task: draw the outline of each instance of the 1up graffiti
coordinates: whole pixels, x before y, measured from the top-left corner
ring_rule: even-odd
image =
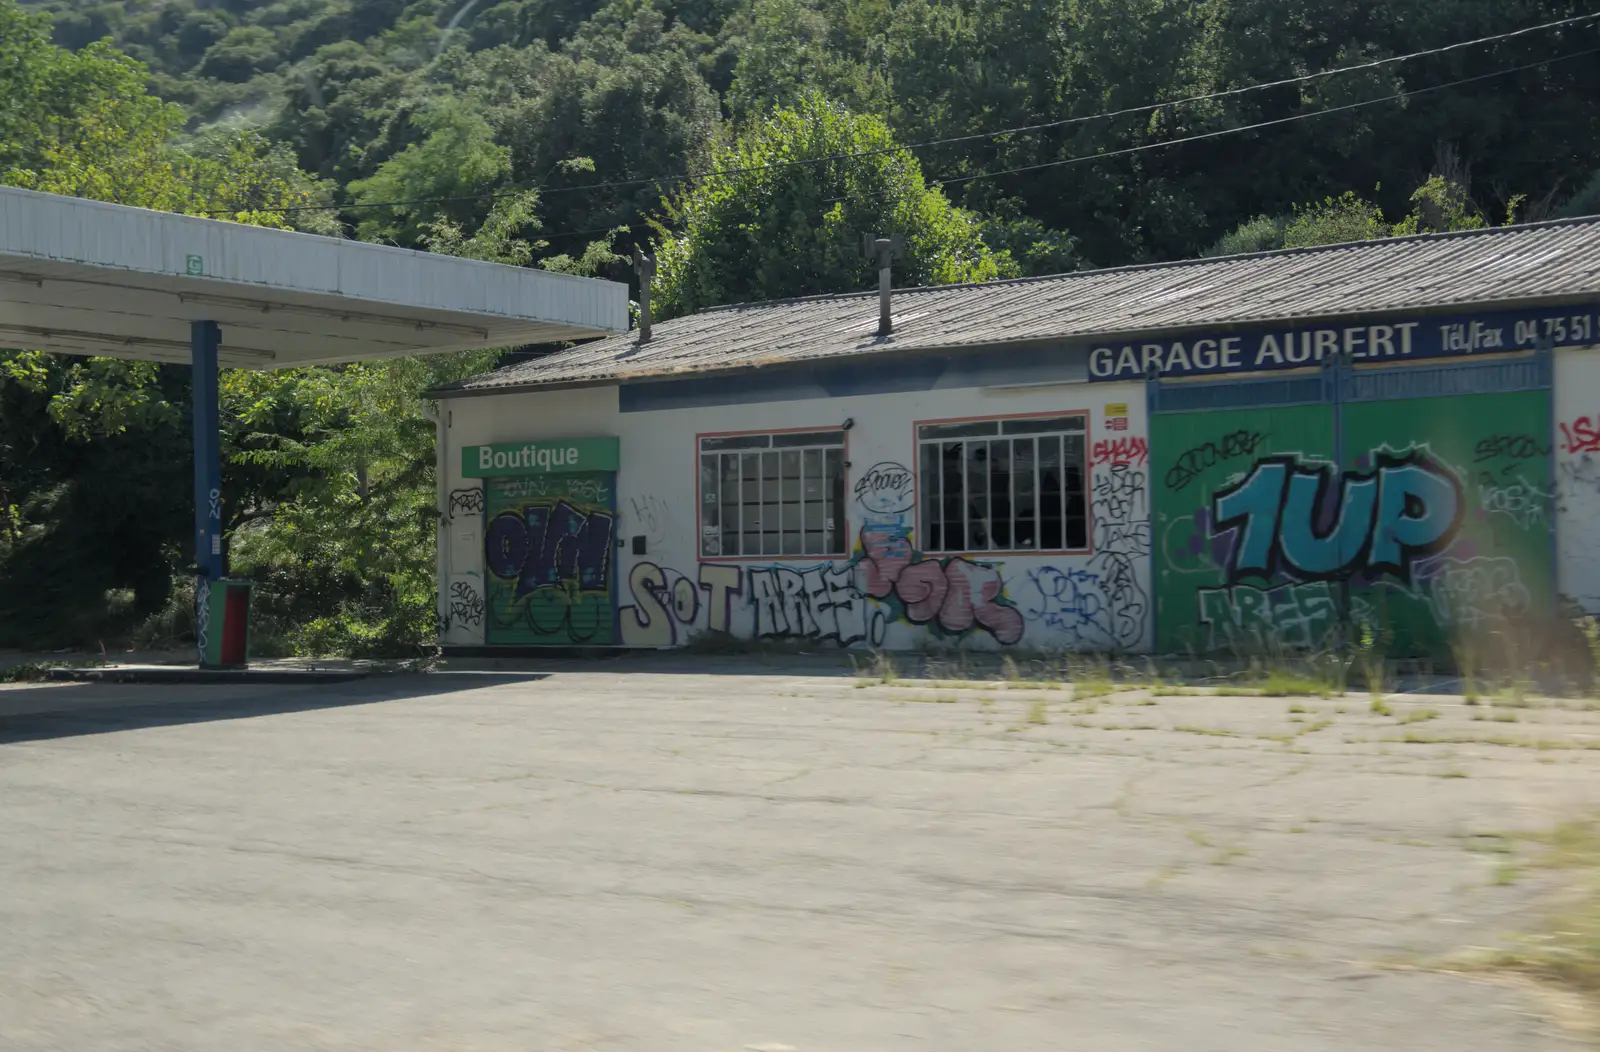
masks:
[[[1300,466],[1294,457],[1271,457],[1260,461],[1240,483],[1214,494],[1212,511],[1216,532],[1236,531],[1227,570],[1230,584],[1250,575],[1268,581],[1280,573],[1302,581],[1345,579],[1361,571],[1372,576],[1387,573],[1409,583],[1414,562],[1448,547],[1461,526],[1465,508],[1462,485],[1453,472],[1418,451],[1400,455],[1379,451],[1376,471],[1337,473],[1331,465]]]
[[[1313,648],[1326,645],[1338,626],[1338,602],[1329,582],[1389,574],[1408,584],[1431,573],[1424,562],[1452,544],[1466,512],[1462,486],[1455,474],[1416,450],[1402,456],[1378,451],[1376,471],[1339,473],[1329,464],[1303,466],[1292,455],[1264,458],[1239,482],[1214,494],[1211,511],[1215,535],[1232,534],[1224,568],[1228,586],[1198,591],[1199,621],[1211,629],[1211,645],[1250,649]],[[1269,583],[1267,588],[1238,583],[1246,577]]]

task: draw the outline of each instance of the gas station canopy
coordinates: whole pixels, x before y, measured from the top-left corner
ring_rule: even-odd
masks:
[[[0,346],[190,364],[195,322],[213,322],[221,329],[217,363],[225,367],[268,369],[599,337],[628,329],[628,289],[622,284],[389,247],[0,187]]]

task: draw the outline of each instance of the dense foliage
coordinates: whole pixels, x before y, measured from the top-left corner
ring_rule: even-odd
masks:
[[[346,187],[450,126],[484,163],[428,181],[414,171],[410,189],[542,185],[547,229],[556,248],[575,253],[593,232],[628,223],[641,239],[665,187],[647,181],[705,168],[708,144],[810,90],[881,120],[898,140],[915,142],[1074,119],[1036,132],[959,141],[917,151],[926,174],[940,181],[1058,161],[1267,121],[1575,54],[1600,43],[1593,24],[1170,109],[1087,120],[1109,110],[1215,92],[1430,48],[1584,13],[1579,0],[1026,0],[371,0],[45,0],[60,44],[77,49],[105,36],[150,66],[157,94],[185,105],[194,126],[254,126],[293,147],[306,170]],[[1085,259],[1099,266],[1193,256],[1256,215],[1289,216],[1297,206],[1354,191],[1394,216],[1408,213],[1410,194],[1434,173],[1438,144],[1452,144],[1473,176],[1468,189],[1481,212],[1501,218],[1514,194],[1529,195],[1523,218],[1550,213],[1589,184],[1600,167],[1600,61],[1589,55],[1363,109],[1159,150],[951,185],[947,197],[985,217],[1033,224],[1029,232],[990,238],[1033,270],[1016,246],[1075,238],[1077,253],[1046,252],[1037,270]],[[559,162],[592,157],[593,172],[559,170]],[[483,215],[463,206],[456,218],[468,224]],[[630,184],[577,192],[583,184]]]
[[[636,243],[658,253],[657,302],[670,314],[724,301],[866,287],[874,280],[859,235],[899,232],[909,247],[900,280],[952,281],[1248,251],[1600,212],[1600,65],[1595,22],[1254,91],[1235,89],[1428,49],[1582,13],[1574,0],[896,0],[40,0],[0,0],[0,181],[34,188],[583,273],[630,278],[623,254]],[[269,628],[287,647],[351,651],[404,649],[427,640],[432,624],[432,426],[421,416],[421,391],[493,361],[491,355],[224,378],[225,477],[234,569],[261,579]],[[181,369],[0,351],[0,645],[73,642],[181,620],[188,517],[187,374]],[[1197,96],[1207,100],[1151,109],[1148,104]]]
[[[1009,254],[996,255],[984,241],[976,217],[951,205],[941,192],[926,187],[917,160],[895,147],[891,134],[879,118],[852,115],[816,95],[808,95],[792,110],[781,110],[759,120],[745,137],[708,155],[712,170],[731,174],[691,184],[669,200],[662,225],[656,289],[661,316],[668,317],[718,304],[829,292],[864,286],[877,275],[876,263],[866,257],[858,232],[903,237],[903,259],[895,265],[904,284],[985,281],[1017,273]]]
[[[222,374],[223,510],[234,572],[259,580],[260,641],[270,647],[358,653],[406,651],[433,634],[433,425],[422,417],[422,391],[493,364],[495,351],[328,369]],[[0,646],[53,646],[118,638],[141,628],[153,641],[185,632],[190,601],[183,582],[190,523],[190,387],[187,369],[147,363],[0,350]],[[0,83],[8,86],[0,182],[175,212],[221,212],[240,222],[339,232],[328,213],[290,211],[326,199],[329,189],[299,170],[285,148],[248,129],[214,129],[177,147],[172,139],[185,120],[180,109],[147,94],[144,69],[103,46],[68,54],[47,43],[47,24],[0,3]],[[505,201],[470,238],[441,216],[426,233],[429,248],[455,254],[531,262],[537,194]],[[611,259],[601,251],[581,260],[555,259],[550,263],[574,272]]]

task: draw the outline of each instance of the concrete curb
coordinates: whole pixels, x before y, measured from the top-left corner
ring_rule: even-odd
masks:
[[[441,657],[445,659],[472,659],[495,658],[565,660],[600,660],[633,655],[671,653],[670,648],[632,647],[618,645],[596,646],[570,645],[440,645]]]
[[[90,683],[147,684],[316,684],[349,682],[367,678],[371,673],[366,670],[265,669],[226,670],[176,666],[166,666],[130,667],[55,668],[47,670],[46,676],[50,681]]]

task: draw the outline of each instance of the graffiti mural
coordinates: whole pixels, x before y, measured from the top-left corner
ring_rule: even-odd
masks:
[[[867,469],[856,482],[853,491],[855,498],[865,511],[871,514],[898,516],[911,511],[914,503],[914,476],[910,469],[896,462],[880,462]]]
[[[1158,649],[1259,650],[1319,648],[1350,639],[1363,623],[1379,630],[1394,653],[1440,653],[1472,633],[1495,632],[1554,604],[1550,525],[1554,505],[1547,446],[1534,437],[1549,420],[1547,394],[1518,393],[1227,411],[1159,414],[1151,421],[1155,448],[1181,451],[1163,465],[1155,509]],[[1494,421],[1527,422],[1527,431],[1496,429]],[[1335,431],[1342,431],[1347,460],[1337,455]]]
[[[1088,569],[1098,577],[1110,621],[1113,644],[1119,648],[1136,648],[1144,639],[1150,608],[1149,596],[1140,581],[1140,569],[1146,565],[1151,553],[1149,511],[1145,472],[1126,465],[1115,465],[1094,475],[1092,496],[1093,552]]]
[[[772,567],[749,570],[749,601],[754,611],[754,634],[759,638],[800,638],[833,641],[846,646],[869,640],[874,617],[881,623],[873,645],[881,644],[883,614],[870,607],[865,596],[858,588],[852,566],[827,563],[803,569]]]
[[[1113,439],[1097,440],[1092,447],[1090,461],[1092,466],[1115,465],[1141,465],[1147,463],[1149,454],[1147,440],[1142,437],[1120,437]]]
[[[484,542],[489,643],[608,643],[614,642],[613,568],[617,518],[612,506],[610,475],[489,479],[486,497],[487,521]]]
[[[1024,619],[1060,636],[1062,644],[1077,649],[1100,650],[1118,647],[1103,586],[1098,574],[1085,570],[1048,566],[1028,571],[1020,607]]]
[[[1379,451],[1376,471],[1338,471],[1330,464],[1304,465],[1293,455],[1261,459],[1241,481],[1216,492],[1212,500],[1213,534],[1235,533],[1226,570],[1230,582],[1251,575],[1268,581],[1280,573],[1299,580],[1347,579],[1358,571],[1374,575],[1386,572],[1409,582],[1413,561],[1448,546],[1460,528],[1464,507],[1461,483],[1455,475],[1416,451],[1399,456]]]
[[[1600,452],[1600,415],[1582,415],[1560,423],[1561,451],[1570,454],[1584,454]]]
[[[1490,461],[1504,461],[1502,470],[1508,472],[1514,469],[1517,461],[1548,458],[1551,451],[1549,444],[1532,435],[1524,434],[1493,434],[1479,440],[1474,447],[1474,463],[1484,463]]]
[[[1177,456],[1165,476],[1165,485],[1172,490],[1182,490],[1203,473],[1221,463],[1253,455],[1265,439],[1265,435],[1246,430],[1238,430],[1224,435],[1216,441],[1208,440],[1183,452]]]
[[[1206,628],[1208,649],[1222,649],[1251,652],[1285,648],[1313,649],[1330,645],[1338,625],[1338,606],[1331,586],[1326,580],[1302,584],[1286,584],[1271,589],[1245,585],[1198,590],[1199,620]]]
[[[628,532],[644,536],[648,545],[658,546],[666,542],[671,532],[671,516],[668,503],[665,499],[651,495],[630,498],[628,502],[629,519]]]
[[[628,583],[632,604],[619,610],[622,643],[633,646],[670,647],[686,643],[695,631],[732,632],[732,615],[736,600],[742,595],[742,572],[738,566],[703,563],[698,568],[698,582],[677,571],[649,562],[639,562],[630,571]]]
[[[853,490],[862,517],[854,558],[843,568],[869,613],[859,630],[871,645],[881,645],[888,624],[905,623],[929,629],[935,636],[960,638],[974,632],[985,632],[1004,646],[1020,642],[1025,626],[1022,614],[1008,596],[998,564],[964,558],[925,555],[916,549],[913,536],[915,476],[904,464],[886,461],[875,464],[862,473]],[[851,633],[859,631],[852,620]]]
[[[1022,613],[1006,595],[999,567],[961,557],[925,557],[915,550],[908,527],[866,523],[861,529],[857,560],[866,595],[889,605],[887,619],[928,627],[939,635],[960,636],[975,630],[984,630],[1005,646],[1020,642],[1025,627]]]
[[[1523,580],[1517,559],[1500,557],[1478,557],[1471,559],[1440,558],[1423,565],[1419,577],[1419,592],[1427,597],[1432,606],[1435,618],[1441,623],[1471,628],[1491,627],[1506,616],[1507,612],[1528,610],[1533,600]]]
[[[448,496],[447,517],[452,520],[463,517],[481,515],[484,509],[484,492],[482,488],[474,487],[452,490]]]
[[[922,638],[1007,647],[1022,645],[1085,650],[1130,650],[1147,646],[1153,605],[1148,570],[1151,548],[1149,441],[1132,430],[1125,406],[1119,406],[1120,433],[1083,458],[1096,464],[1078,476],[1084,488],[1075,513],[1090,521],[1083,553],[1042,559],[1013,554],[992,558],[921,551],[917,543],[917,475],[897,460],[876,460],[852,472],[847,492],[855,544],[847,558],[766,562],[754,560],[731,563],[719,558],[678,568],[658,559],[624,560],[619,578],[618,638],[627,646],[680,647],[701,632],[724,632],[740,637],[814,642],[849,647],[903,646]],[[625,496],[619,530],[632,536],[647,526],[649,510]],[[500,580],[513,580],[512,592],[529,585],[508,575],[522,550],[506,546]]]
[[[458,580],[451,583],[446,625],[453,625],[477,627],[482,625],[485,609],[484,600],[472,582],[464,580]]]
[[[614,490],[613,476],[606,473],[519,476],[493,480],[488,498],[501,500],[565,498],[575,502],[613,506]]]
[[[1522,474],[1510,479],[1484,471],[1478,477],[1478,511],[1485,516],[1504,515],[1517,529],[1527,530],[1538,524],[1549,522],[1549,511],[1552,501],[1548,488],[1531,481]]]

